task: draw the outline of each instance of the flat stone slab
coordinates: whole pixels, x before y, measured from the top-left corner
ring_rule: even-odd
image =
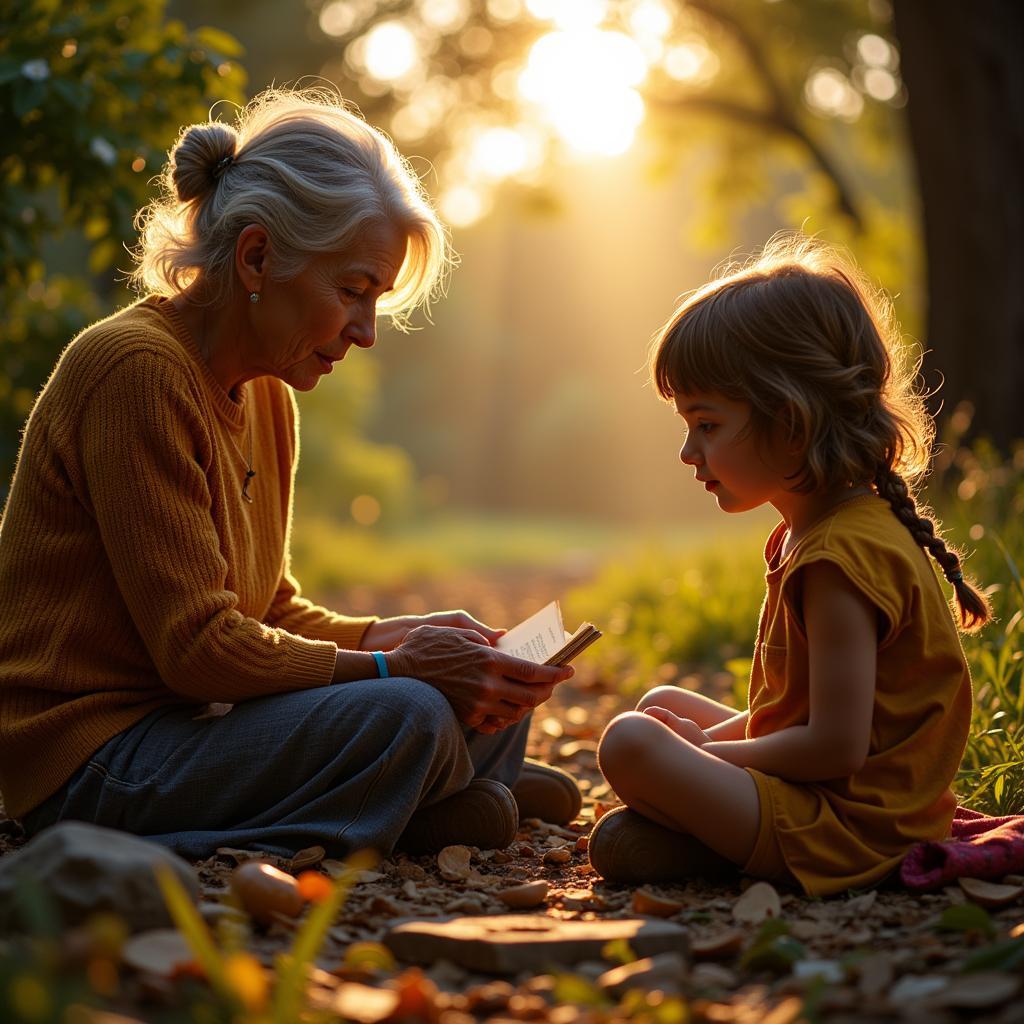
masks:
[[[604,945],[614,940],[625,940],[638,958],[670,951],[687,954],[688,942],[686,929],[671,922],[641,918],[592,921],[559,920],[540,915],[509,915],[462,917],[444,920],[408,921],[392,926],[383,941],[396,957],[407,962],[430,964],[441,959],[449,960],[467,969],[485,973],[511,974],[528,969],[542,969],[551,964],[564,965],[590,959],[599,961]]]

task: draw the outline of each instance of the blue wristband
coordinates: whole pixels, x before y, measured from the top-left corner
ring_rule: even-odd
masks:
[[[390,676],[384,652],[382,651],[372,651],[371,654],[376,663],[378,671],[379,678],[389,678]]]

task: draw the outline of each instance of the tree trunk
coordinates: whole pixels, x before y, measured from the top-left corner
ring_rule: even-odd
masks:
[[[968,4],[953,0],[894,0],[894,27],[901,49],[902,74],[909,94],[908,118],[922,201],[928,293],[926,372],[930,382],[937,372],[946,380],[936,399],[948,413],[964,400],[975,406],[971,436],[986,435],[1005,449],[1012,440],[1024,437],[1024,82],[1024,4],[1016,0],[983,0]]]

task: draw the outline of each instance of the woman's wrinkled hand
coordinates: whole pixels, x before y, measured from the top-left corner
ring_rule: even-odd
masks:
[[[410,631],[418,626],[427,625],[472,630],[484,637],[487,643],[492,645],[507,631],[503,629],[494,629],[480,622],[465,610],[449,610],[423,615],[411,615],[380,619],[369,626],[365,632],[360,643],[360,649],[366,651],[380,650],[385,651],[392,651],[403,642]]]
[[[485,732],[494,732],[516,722],[549,698],[555,685],[573,676],[573,668],[540,665],[500,652],[491,646],[486,635],[473,628],[453,628],[424,623],[409,630],[401,644],[388,655],[390,675],[420,679],[435,687],[446,696],[460,722]]]
[[[690,719],[681,718],[666,708],[657,706],[651,706],[644,709],[643,713],[661,722],[686,741],[696,746],[701,747],[712,740],[711,736]]]

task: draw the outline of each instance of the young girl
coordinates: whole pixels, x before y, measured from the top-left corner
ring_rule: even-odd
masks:
[[[964,752],[971,716],[971,682],[953,618],[931,562],[952,585],[961,628],[979,628],[990,615],[985,599],[964,578],[959,557],[940,538],[935,519],[916,505],[912,487],[926,471],[934,427],[915,387],[917,366],[908,364],[887,302],[840,255],[810,238],[775,238],[757,260],[688,296],[656,338],[651,374],[661,396],[674,404],[686,427],[680,458],[728,514],[770,503],[783,518],[766,541],[766,593],[757,634],[747,709],[741,712],[676,686],[659,686],[608,725],[599,747],[600,768],[626,805],[600,820],[588,847],[593,865],[606,879],[625,882],[669,881],[728,868],[823,895],[876,884],[894,869],[913,842],[947,837],[956,802],[950,787]]]

